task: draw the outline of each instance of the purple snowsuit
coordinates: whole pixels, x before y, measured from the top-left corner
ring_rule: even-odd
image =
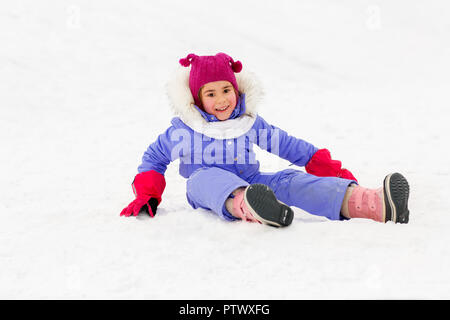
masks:
[[[312,214],[325,217],[332,220],[341,219],[340,210],[344,196],[348,186],[356,181],[333,177],[318,177],[299,170],[287,169],[273,173],[263,173],[259,171],[259,163],[255,158],[253,148],[254,144],[289,161],[293,164],[302,167],[306,165],[318,148],[307,142],[289,135],[284,131],[268,123],[258,115],[251,129],[246,133],[236,138],[228,139],[214,139],[195,131],[187,125],[178,116],[171,120],[172,125],[152,143],[144,154],[141,165],[137,168],[139,172],[154,170],[164,175],[168,164],[176,159],[180,159],[179,173],[187,179],[187,199],[192,208],[202,208],[211,210],[226,220],[237,220],[225,209],[225,201],[235,189],[256,183],[263,183],[272,189],[279,200],[288,205],[300,208]],[[230,119],[241,117],[245,110],[245,94],[241,94],[238,104]],[[219,121],[215,118],[199,109],[198,110],[207,121]]]

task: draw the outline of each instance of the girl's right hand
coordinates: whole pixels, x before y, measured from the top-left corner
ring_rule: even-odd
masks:
[[[153,170],[148,171],[137,174],[132,184],[133,191],[136,197],[137,198],[121,211],[120,216],[124,216],[128,217],[132,215],[137,216],[141,210],[145,210],[153,218],[157,208],[160,203],[162,194],[166,185],[164,176]]]
[[[152,218],[156,214],[157,202],[158,201],[154,198],[149,199],[147,202],[145,198],[138,198],[133,201],[125,208],[124,208],[120,214],[120,216],[124,216],[127,217],[132,216],[130,215],[136,216],[138,215],[140,211],[145,210]]]

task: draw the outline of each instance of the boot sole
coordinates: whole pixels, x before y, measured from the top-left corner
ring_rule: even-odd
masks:
[[[395,223],[408,223],[409,219],[408,199],[409,197],[409,185],[405,177],[399,173],[393,173],[386,176],[384,180],[384,184],[385,214],[385,222],[389,221],[393,221]]]
[[[264,224],[265,224],[277,227],[284,227],[289,226],[292,222],[294,214],[293,210],[288,206],[277,199],[273,191],[267,186],[263,184],[252,184],[245,190],[244,201],[254,217]]]

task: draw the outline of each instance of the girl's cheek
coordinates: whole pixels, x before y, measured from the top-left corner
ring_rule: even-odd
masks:
[[[208,99],[209,100],[205,100],[203,104],[205,109],[209,114],[210,112],[210,111],[214,110],[214,108],[215,102]]]
[[[231,95],[229,100],[233,107],[236,107],[237,102],[237,98],[235,94]]]

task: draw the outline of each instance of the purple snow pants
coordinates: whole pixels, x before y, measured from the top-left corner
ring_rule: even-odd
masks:
[[[318,177],[298,170],[288,169],[273,173],[258,173],[252,177],[246,180],[231,172],[226,170],[214,167],[205,167],[196,170],[187,181],[187,198],[190,205],[194,208],[201,208],[213,211],[226,220],[237,220],[231,214],[227,212],[224,205],[226,200],[235,189],[257,183],[265,184],[273,190],[278,200],[290,206],[294,206],[314,215],[322,216],[332,220],[340,220],[340,211],[343,199],[348,186],[356,181],[333,177]]]

